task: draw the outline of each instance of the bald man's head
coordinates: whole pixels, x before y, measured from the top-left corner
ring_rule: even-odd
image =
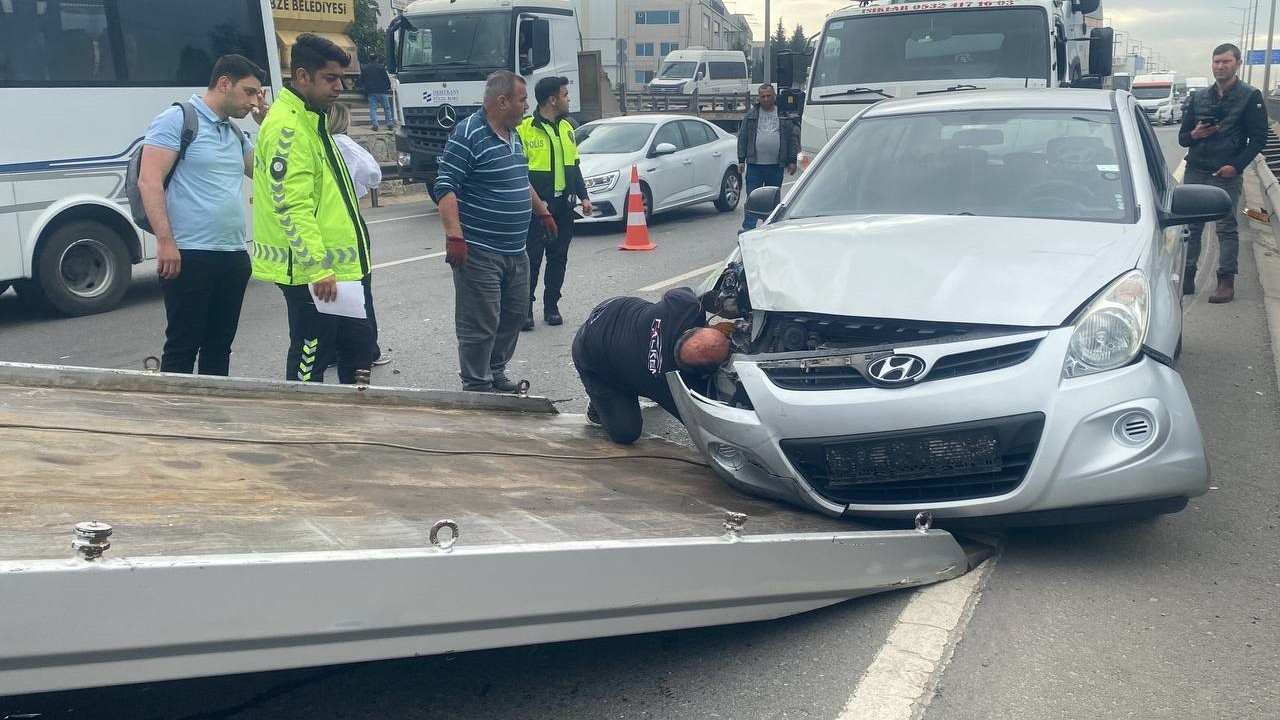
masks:
[[[680,345],[678,361],[683,367],[711,370],[726,362],[731,352],[729,339],[724,333],[712,328],[699,328],[690,332]]]

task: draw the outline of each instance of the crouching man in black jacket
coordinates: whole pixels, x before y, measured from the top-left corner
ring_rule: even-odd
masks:
[[[678,419],[679,413],[665,377],[666,372],[677,370],[694,375],[708,375],[729,358],[731,342],[723,332],[706,326],[706,312],[699,297],[688,287],[669,290],[657,304],[635,297],[615,297],[597,306],[575,336],[572,349],[573,361],[590,399],[587,419],[603,426],[613,442],[629,446],[641,435],[642,420],[639,398],[643,396],[654,401]]]
[[[1215,225],[1220,247],[1217,288],[1208,300],[1212,303],[1226,303],[1234,299],[1234,279],[1238,269],[1238,239],[1237,220],[1245,170],[1262,149],[1266,141],[1268,118],[1261,92],[1238,78],[1237,73],[1241,65],[1241,50],[1233,44],[1223,44],[1214,49],[1212,60],[1215,85],[1193,93],[1188,111],[1184,114],[1179,139],[1181,145],[1188,148],[1183,184],[1206,184],[1226,189],[1232,200],[1232,212]],[[1183,294],[1194,294],[1196,273],[1200,254],[1204,224],[1192,224],[1183,282]]]

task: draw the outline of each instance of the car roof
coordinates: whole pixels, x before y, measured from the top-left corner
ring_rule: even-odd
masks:
[[[587,124],[620,123],[648,123],[663,122],[671,120],[702,120],[696,116],[677,114],[638,114],[636,115],[631,115],[595,120]]]
[[[864,112],[863,117],[878,117],[933,112],[1005,109],[1058,109],[1088,111],[1112,111],[1115,91],[1055,88],[1026,90],[966,91],[885,100],[874,105]]]

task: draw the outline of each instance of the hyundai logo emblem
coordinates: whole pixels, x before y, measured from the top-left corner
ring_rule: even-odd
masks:
[[[926,367],[925,362],[920,358],[910,355],[895,355],[878,358],[867,366],[867,372],[873,380],[883,384],[896,385],[912,382],[924,374]]]
[[[458,119],[456,110],[452,105],[446,104],[441,106],[437,112],[436,117],[439,124],[442,128],[449,129],[456,125]]]

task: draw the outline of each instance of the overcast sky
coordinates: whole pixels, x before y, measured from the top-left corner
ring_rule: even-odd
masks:
[[[1167,58],[1173,69],[1192,76],[1209,76],[1209,56],[1213,47],[1220,42],[1239,42],[1242,12],[1230,9],[1232,5],[1242,7],[1252,4],[1253,0],[1103,0],[1104,14],[1116,30],[1126,32],[1132,41],[1141,41],[1144,47],[1153,49]],[[850,0],[771,0],[771,22],[776,24],[780,14],[790,32],[797,23],[804,25],[807,34],[812,35],[820,31],[825,14],[851,4]],[[764,0],[725,0],[731,10],[755,15],[757,35],[764,22]],[[1261,0],[1257,28],[1257,47],[1266,47],[1268,0]],[[1261,67],[1255,70],[1255,85],[1261,85]]]

